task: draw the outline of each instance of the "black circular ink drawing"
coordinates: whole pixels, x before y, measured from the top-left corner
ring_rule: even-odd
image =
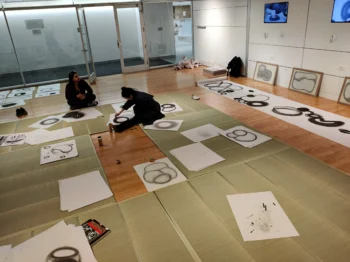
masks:
[[[40,125],[51,125],[56,123],[60,121],[60,119],[58,118],[49,118],[51,119],[47,119],[40,122]]]
[[[245,104],[252,107],[264,107],[269,105],[269,103],[265,102],[269,100],[269,97],[265,95],[254,95],[250,94],[248,95],[237,98],[234,98],[234,100],[240,103]]]
[[[297,108],[298,111],[305,112],[309,112],[310,110],[308,108],[300,107],[302,108]]]
[[[252,142],[256,140],[258,136],[253,133],[249,132],[245,130],[236,130],[231,133],[227,133],[226,136],[230,138],[234,139],[241,142]]]
[[[203,85],[209,89],[209,90],[218,92],[221,95],[225,95],[229,93],[234,93],[235,91],[239,91],[243,89],[242,87],[238,86],[233,86],[233,84],[231,83],[225,82],[221,81],[223,82],[211,83],[210,83]]]
[[[15,96],[22,96],[26,95],[25,91],[24,93],[17,93],[13,95]]]
[[[44,149],[48,149],[52,147],[50,146],[45,146]]]
[[[302,114],[302,112],[297,109],[298,108],[283,106],[277,106],[273,108],[272,111],[277,114],[287,116],[301,116]]]
[[[73,112],[69,112],[64,115],[63,118],[73,118],[77,119],[81,118],[85,116],[85,113],[77,111],[71,111]]]
[[[161,111],[164,112],[170,112],[176,110],[176,105],[174,104],[162,104],[161,107]]]
[[[7,144],[15,144],[20,142],[26,139],[26,135],[22,134],[20,135],[14,135],[7,137],[6,141],[4,142]]]
[[[116,117],[115,117],[113,121],[114,123],[119,124],[127,121],[130,120],[128,117],[120,116]]]
[[[254,90],[249,90],[249,92],[254,92]]]
[[[73,144],[69,144],[65,145],[60,145],[55,147],[51,149],[51,153],[54,154],[66,154],[70,153],[73,149]]]
[[[168,121],[164,120],[166,121],[159,121],[155,123],[154,124],[155,127],[159,129],[167,129],[174,128],[178,126],[178,123],[172,121]]]
[[[340,132],[346,134],[350,134],[350,130],[343,129],[339,129]]]
[[[8,103],[6,104],[5,104],[0,105],[4,108],[5,108],[17,105],[17,103]]]
[[[44,157],[44,159],[47,159],[51,157],[47,155],[47,156]]]
[[[325,120],[321,117],[316,117],[318,118],[310,118],[307,120],[314,124],[326,127],[339,127],[344,125],[345,123],[341,121],[329,121]]]
[[[248,104],[246,105],[253,107],[264,107],[270,105],[266,102],[262,101],[250,101],[245,103]]]
[[[253,95],[247,95],[247,97],[256,97]]]
[[[143,177],[146,182],[156,184],[165,184],[169,182],[177,177],[177,173],[174,169],[169,167],[166,163],[162,162],[156,162],[145,167]]]

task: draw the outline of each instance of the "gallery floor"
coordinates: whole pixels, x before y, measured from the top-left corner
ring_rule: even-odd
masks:
[[[350,214],[350,149],[263,113],[197,87],[194,82],[205,78],[201,68],[176,72],[170,68],[166,68],[131,74],[103,77],[99,78],[93,88],[101,105],[99,109],[107,116],[114,111],[109,104],[120,101],[120,86],[129,86],[154,94],[160,102],[175,101],[185,108],[184,112],[167,116],[174,119],[181,118],[188,122],[188,127],[209,122],[223,128],[240,122],[272,137],[271,141],[255,149],[245,149],[214,138],[205,143],[208,147],[225,155],[227,162],[212,169],[199,172],[191,172],[181,169],[189,181],[149,193],[133,169],[134,165],[169,156],[169,149],[183,145],[184,141],[179,134],[166,135],[143,131],[139,126],[121,134],[107,133],[102,120],[91,121],[73,126],[77,142],[83,148],[77,159],[57,166],[40,167],[36,164],[39,147],[30,147],[3,149],[0,160],[0,220],[5,226],[0,231],[0,245],[10,243],[15,245],[35,235],[61,219],[74,224],[79,224],[90,218],[96,218],[112,229],[112,234],[93,247],[98,261],[245,261],[347,261],[350,250],[350,227],[347,219]],[[299,233],[299,237],[252,242],[243,241],[226,199],[227,194],[272,191]],[[69,214],[57,211],[58,204],[57,178],[72,175],[90,168],[97,168],[104,171],[117,203],[110,199],[100,204]],[[13,110],[0,111],[1,122],[15,120],[15,122],[0,124],[1,133],[11,130],[25,132],[29,124],[45,115],[67,111],[62,84],[60,96],[26,100],[26,107],[31,118],[17,121]],[[244,78],[230,80],[350,118],[349,108],[330,100],[302,95],[280,87],[273,87]],[[190,100],[190,94],[200,95],[200,101]],[[104,146],[98,146],[97,136],[102,136]]]

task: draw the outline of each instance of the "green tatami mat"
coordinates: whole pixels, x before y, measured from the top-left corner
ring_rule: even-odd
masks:
[[[93,218],[110,229],[111,233],[99,242],[93,246],[93,251],[97,261],[102,262],[122,261],[123,262],[137,262],[138,260],[134,250],[132,240],[131,240],[120,210],[119,206],[117,204],[80,215],[77,218],[80,225],[89,219]]]
[[[347,175],[331,167],[326,165],[320,161],[300,152],[297,150],[292,148],[274,155],[276,158],[291,166],[301,172],[305,175],[309,177],[314,179],[315,183],[319,183],[331,190],[340,195],[350,201],[350,176]]]
[[[259,173],[250,168],[246,165],[238,165],[238,166],[220,169],[218,171],[227,182],[241,193],[247,193],[268,191],[272,191],[277,200],[301,236],[290,238],[303,248],[307,253],[321,261],[327,261],[332,262],[337,261],[347,261],[350,250],[350,240],[349,236],[339,228],[335,227],[332,223],[319,216],[316,212],[312,211],[304,204],[283,190],[276,184],[267,179]],[[259,247],[261,254],[262,255],[267,255],[260,246],[260,241],[245,244],[251,246],[254,248]],[[276,170],[275,172],[283,173],[279,166],[271,167]],[[295,261],[292,253],[290,258],[281,261]],[[221,212],[218,208],[213,208],[217,213]],[[225,221],[229,221],[226,217]],[[272,243],[279,243],[274,241]]]
[[[285,239],[276,239],[260,241],[244,242],[235,219],[226,197],[228,195],[241,193],[217,173],[211,173],[189,181],[190,183],[199,196],[200,196],[208,207],[212,210],[239,241],[244,248],[250,251],[256,261],[267,261],[271,262],[276,261],[315,261],[310,255],[291,238]],[[236,168],[228,169],[232,173],[238,174],[234,171],[240,171]],[[276,247],[278,247],[278,256],[276,253]]]
[[[153,193],[149,193],[123,202],[119,204],[136,251],[141,262],[153,262],[176,261],[187,262],[194,261],[172,224],[161,205]]]
[[[248,165],[252,168],[271,181],[277,184],[287,192],[306,205],[309,209],[314,211],[321,216],[329,220],[329,222],[339,227],[350,235],[350,224],[348,218],[350,214],[350,202],[339,195],[311,179],[297,170],[289,166],[273,157],[269,156],[249,162]]]
[[[40,202],[20,208],[2,213],[0,215],[0,223],[6,226],[0,228],[0,237],[6,236],[21,231],[42,225],[50,222],[57,221],[64,219],[68,217],[75,216],[81,213],[96,209],[116,202],[113,197],[88,206],[72,212],[60,211],[60,201],[59,197]]]
[[[2,171],[0,174],[0,178],[9,176],[15,174],[21,173],[53,166],[63,163],[73,163],[77,159],[79,159],[95,155],[94,147],[93,146],[89,135],[85,135],[87,136],[73,137],[64,140],[75,140],[77,146],[78,152],[78,156],[76,157],[61,161],[52,162],[44,165],[40,165],[40,154],[41,148],[46,145],[44,144],[34,146],[21,150],[10,152],[1,156],[0,160],[0,167]],[[49,144],[54,144],[57,142],[50,142]]]
[[[168,187],[157,191],[156,194],[166,211],[177,226],[187,239],[199,257],[203,262],[238,261],[242,262],[247,261],[255,261],[251,255],[243,248],[239,242],[203,202],[187,182]]]

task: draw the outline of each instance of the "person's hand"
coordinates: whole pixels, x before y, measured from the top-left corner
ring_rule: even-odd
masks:
[[[83,94],[78,94],[77,97],[78,99],[83,100],[85,99],[85,95]]]
[[[115,114],[115,118],[119,116],[121,113],[122,112],[119,112]]]

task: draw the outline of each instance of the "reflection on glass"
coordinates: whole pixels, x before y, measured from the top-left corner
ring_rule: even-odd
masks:
[[[14,43],[23,72],[26,83],[32,83],[62,79],[66,79],[70,71],[75,70],[82,76],[87,75],[85,61],[81,44],[81,38],[78,29],[77,17],[75,8],[60,8],[58,9],[24,10],[18,11],[6,11],[9,24]]]
[[[3,12],[0,12],[0,88],[23,85],[22,79],[21,77],[20,70],[16,56],[14,52],[10,36],[8,30]]]
[[[175,2],[171,3],[144,3],[144,18],[145,22],[148,53],[151,67],[160,66],[164,66],[177,63],[183,56],[192,57],[192,19],[191,2]]]
[[[119,24],[120,36],[121,40],[124,63],[126,67],[132,66],[143,65],[145,64],[143,50],[141,29],[139,12],[139,8],[133,7],[135,8],[125,8],[117,9],[118,20]]]

